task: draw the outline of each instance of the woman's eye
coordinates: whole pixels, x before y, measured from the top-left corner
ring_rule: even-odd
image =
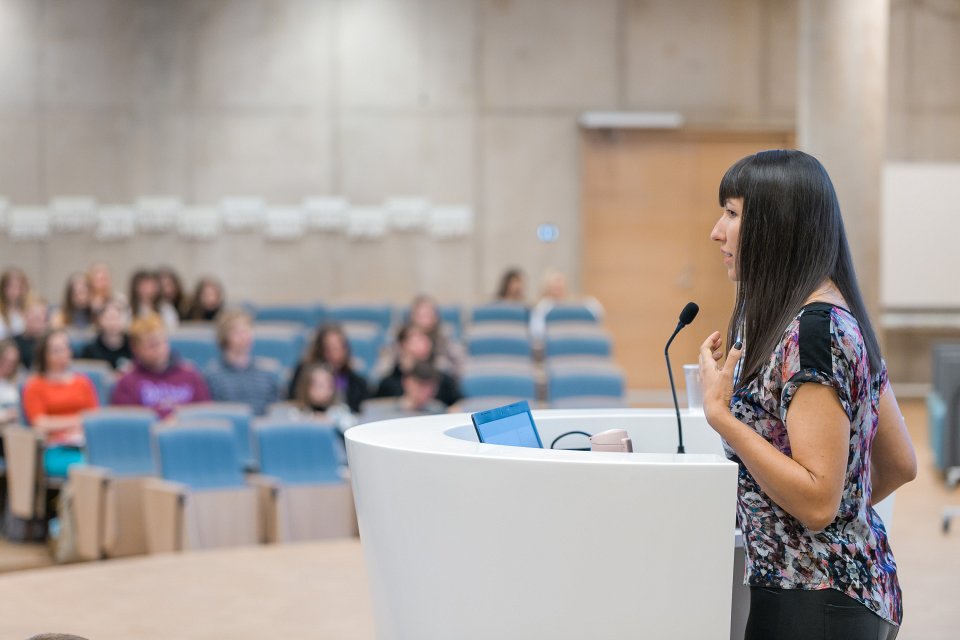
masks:
[[[725,209],[726,213],[731,217],[735,217],[739,214],[737,212],[731,209]]]

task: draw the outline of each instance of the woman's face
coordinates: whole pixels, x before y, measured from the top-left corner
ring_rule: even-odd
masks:
[[[411,312],[411,322],[426,331],[431,331],[437,324],[439,320],[438,312],[435,306],[431,302],[423,301],[414,306]]]
[[[217,309],[222,303],[220,292],[218,287],[214,284],[208,283],[203,286],[199,295],[199,300],[200,304],[204,309],[211,310]]]
[[[152,276],[140,278],[137,284],[136,289],[136,294],[140,303],[150,304],[155,300],[159,293],[159,285],[157,279]]]
[[[346,364],[347,351],[343,336],[334,332],[325,334],[323,341],[323,348],[324,360],[332,367],[336,369],[342,368]]]
[[[710,238],[719,243],[719,247],[722,254],[723,263],[727,269],[728,278],[735,282],[739,280],[739,276],[736,264],[738,253],[739,230],[742,216],[743,198],[730,198],[724,204],[721,216],[711,233]]]
[[[100,315],[99,322],[100,328],[106,333],[112,335],[116,335],[121,333],[126,330],[129,323],[129,315],[126,311],[115,304],[110,304],[104,308]]]
[[[518,275],[513,275],[508,281],[505,294],[505,298],[512,300],[522,300],[524,297],[524,282],[522,276]]]
[[[18,371],[20,360],[19,350],[14,346],[8,346],[0,355],[0,378],[5,379],[9,379]]]
[[[47,345],[46,358],[46,371],[53,373],[59,373],[64,371],[70,367],[72,356],[69,340],[67,335],[63,333],[57,333],[50,337]]]
[[[335,391],[333,378],[331,374],[324,369],[316,369],[311,372],[308,390],[308,401],[311,405],[318,406],[327,406],[332,403]]]
[[[90,303],[90,291],[85,277],[79,277],[72,280],[71,293],[71,302],[74,308],[82,309],[88,307]]]
[[[167,300],[174,300],[179,292],[177,284],[173,277],[169,274],[164,273],[158,277],[159,283],[159,288],[162,296]]]
[[[89,271],[89,279],[91,286],[98,294],[103,295],[109,293],[112,287],[111,275],[108,267],[104,264],[98,264],[91,267]]]
[[[20,301],[25,294],[25,284],[22,274],[16,273],[17,272],[11,274],[6,283],[5,290],[2,292],[5,300],[9,302],[13,302]]]
[[[401,345],[401,350],[416,361],[423,361],[429,359],[433,348],[433,343],[429,336],[422,331],[418,330],[410,330],[407,335],[405,340]]]

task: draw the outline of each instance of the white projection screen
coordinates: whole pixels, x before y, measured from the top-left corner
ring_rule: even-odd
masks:
[[[881,217],[881,303],[885,309],[912,310],[941,310],[960,309],[960,163],[889,163],[884,171]]]

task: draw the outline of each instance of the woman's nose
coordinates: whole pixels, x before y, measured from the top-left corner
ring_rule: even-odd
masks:
[[[722,217],[715,225],[712,230],[710,236],[711,240],[723,242],[723,237],[721,231],[722,221]]]

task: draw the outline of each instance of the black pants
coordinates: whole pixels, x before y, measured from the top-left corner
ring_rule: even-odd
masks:
[[[900,628],[889,623],[868,609],[865,605],[834,589],[809,591],[800,589],[775,589],[751,586],[750,610],[745,633],[745,640],[894,640]]]

